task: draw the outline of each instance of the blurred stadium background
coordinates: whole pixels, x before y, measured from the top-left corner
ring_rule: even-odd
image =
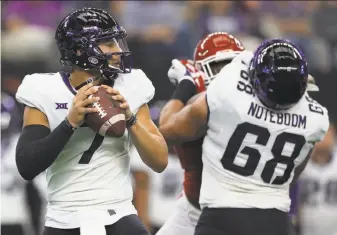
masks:
[[[22,106],[16,107],[13,98],[17,88],[25,75],[33,73],[56,72],[62,69],[58,61],[59,56],[54,41],[54,31],[60,20],[72,10],[83,7],[98,7],[111,12],[128,31],[128,43],[133,55],[133,66],[143,69],[156,87],[156,94],[151,104],[151,113],[154,120],[158,119],[160,109],[170,97],[174,89],[167,77],[167,72],[173,58],[192,58],[194,47],[200,38],[209,32],[224,31],[231,33],[240,39],[247,49],[254,49],[263,39],[279,37],[290,39],[299,45],[306,55],[311,73],[320,87],[320,91],[311,96],[328,108],[332,124],[337,122],[337,1],[331,1],[203,1],[39,1],[6,1],[1,3],[1,89],[2,93],[1,142],[1,225],[2,235],[19,235],[5,232],[8,227],[18,224],[24,225],[24,235],[37,235],[43,225],[46,183],[43,175],[32,182],[24,182],[17,173],[14,159],[16,141],[21,129]],[[178,160],[172,152],[169,162],[169,167],[161,174],[150,172],[135,153],[132,159],[132,169],[135,191],[135,203],[145,224],[154,232],[163,224],[174,208],[175,200],[181,195],[183,174]],[[318,216],[318,223],[312,223],[311,233],[301,230],[303,235],[315,234],[332,235],[324,233],[325,220],[335,220],[335,234],[337,234],[337,167],[331,177],[335,184],[327,190],[299,183],[299,194],[293,198],[298,199],[299,210],[294,212],[303,216],[296,223],[301,228],[319,211],[327,216]],[[317,159],[337,156],[334,146],[327,146],[328,151],[317,156]],[[332,195],[328,205],[322,198],[326,190]],[[336,132],[331,128],[333,137]],[[336,146],[336,140],[331,142]]]

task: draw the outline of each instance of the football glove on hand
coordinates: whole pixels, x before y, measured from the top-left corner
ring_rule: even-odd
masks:
[[[168,76],[172,84],[175,85],[179,84],[182,81],[186,79],[192,81],[193,83],[196,87],[196,92],[198,93],[204,91],[206,89],[204,81],[204,72],[200,71],[193,65],[193,61],[189,60],[183,60],[173,59],[171,63],[172,63],[172,65],[169,70],[168,72]]]

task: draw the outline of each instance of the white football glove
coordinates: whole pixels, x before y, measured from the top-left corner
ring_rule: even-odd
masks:
[[[187,77],[191,77],[191,73],[196,72],[196,70],[194,66],[193,65],[193,61],[189,60],[183,60],[173,59],[171,63],[172,64],[169,70],[168,71],[168,76],[172,84],[175,85],[179,84],[182,80],[186,79],[190,79]]]
[[[203,91],[206,89],[204,77],[205,76],[203,72],[198,70],[193,64],[193,61],[189,60],[183,60],[173,59],[171,63],[173,63],[168,72],[168,76],[172,84],[175,85],[179,84],[182,81],[186,79],[192,81],[196,88],[196,92],[198,93]]]

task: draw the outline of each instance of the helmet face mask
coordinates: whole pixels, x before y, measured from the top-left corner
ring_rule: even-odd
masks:
[[[307,87],[308,71],[306,62],[303,55],[297,47],[290,42],[285,40],[271,40],[265,42],[255,51],[254,56],[250,64],[250,76],[253,87],[257,96],[263,104],[270,108],[278,110],[282,110],[290,108],[300,100],[305,92]]]
[[[131,72],[131,65],[130,57],[131,53],[126,42],[126,31],[123,27],[119,26],[112,16],[105,11],[93,8],[84,8],[70,14],[61,22],[56,31],[55,37],[61,56],[60,60],[63,65],[70,66],[75,66],[86,71],[95,73],[99,72],[104,79],[114,79],[118,73],[127,73]]]

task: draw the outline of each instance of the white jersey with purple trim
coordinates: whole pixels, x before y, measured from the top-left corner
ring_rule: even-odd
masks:
[[[290,206],[289,187],[294,175],[294,169],[304,161],[316,142],[322,140],[328,129],[329,125],[327,110],[311,98],[306,92],[303,97],[297,104],[285,111],[272,110],[263,105],[253,92],[248,73],[249,62],[253,56],[253,52],[245,51],[234,59],[231,63],[224,67],[208,87],[206,94],[206,98],[209,110],[208,130],[203,145],[203,167],[200,203],[203,208],[207,207],[220,208],[228,207],[237,208],[274,208],[284,211],[288,211]]]
[[[132,187],[129,175],[130,167],[129,149],[131,145],[130,138],[128,131],[120,138],[103,137],[95,133],[89,128],[85,126],[77,129],[52,165],[45,171],[48,184],[48,206],[46,220],[46,226],[62,228],[73,228],[80,227],[81,211],[97,210],[97,213],[91,213],[102,220],[106,224],[112,224],[125,215],[137,213],[132,203]],[[72,104],[73,98],[76,93],[69,83],[68,75],[64,73],[27,74],[17,92],[16,99],[27,106],[37,108],[47,116],[51,131],[55,129],[66,117]],[[151,82],[142,70],[135,69],[129,74],[121,74],[116,78],[114,86],[127,100],[133,113],[137,112],[142,105],[146,104],[153,98],[155,90]]]

